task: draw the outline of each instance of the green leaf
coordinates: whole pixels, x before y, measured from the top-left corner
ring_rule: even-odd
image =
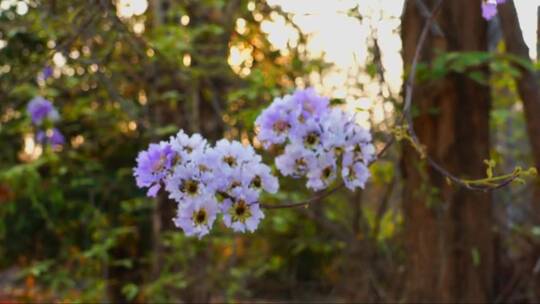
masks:
[[[476,267],[480,265],[481,259],[480,254],[477,248],[473,248],[472,250],[471,248],[471,254],[473,262],[473,265]]]
[[[131,300],[135,299],[135,298],[139,292],[139,287],[136,285],[132,283],[131,283],[124,285],[121,290],[123,295],[125,296],[127,300],[131,301]]]

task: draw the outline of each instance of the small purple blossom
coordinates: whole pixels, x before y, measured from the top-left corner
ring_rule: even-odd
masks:
[[[284,153],[276,158],[275,162],[276,166],[284,176],[288,176],[299,177],[304,175],[308,172],[312,165],[316,160],[315,154],[311,151],[306,150],[303,146],[297,145],[288,145],[285,149]]]
[[[46,131],[41,130],[36,133],[36,141],[42,144],[49,144],[54,147],[58,147],[64,145],[65,141],[65,139],[62,133],[56,128],[50,128],[52,129],[44,130]]]
[[[336,159],[332,153],[324,153],[318,157],[316,162],[312,166],[309,171],[307,175],[308,181],[306,185],[307,187],[316,191],[322,190],[326,188],[335,180],[337,168],[336,163]]]
[[[143,188],[149,188],[147,195],[151,197],[155,197],[160,189],[164,180],[170,173],[172,164],[176,154],[172,149],[170,144],[165,142],[161,142],[158,144],[151,144],[147,150],[140,152],[137,158],[137,165],[134,169],[134,174],[138,187]]]
[[[290,135],[290,139],[293,144],[300,145],[308,149],[316,150],[322,144],[321,139],[323,132],[322,127],[320,123],[313,119],[308,119],[302,124],[297,126],[291,131]]]
[[[497,15],[497,3],[485,2],[483,3],[482,4],[482,17],[487,20],[490,20]]]
[[[352,191],[353,191],[357,188],[364,188],[365,184],[368,179],[370,175],[369,170],[366,165],[362,162],[354,162],[354,163],[343,165],[342,172],[342,177],[346,187]]]
[[[245,174],[243,174],[244,179],[241,184],[247,184],[251,188],[257,191],[263,190],[269,193],[276,193],[279,188],[279,184],[278,180],[272,173],[270,167],[261,163],[251,164],[247,169],[246,167]]]
[[[264,214],[261,209],[257,201],[258,194],[253,190],[242,188],[237,188],[233,197],[225,200],[223,204],[223,221],[225,225],[237,232],[245,232],[247,231],[252,232],[256,230],[260,221],[264,218]]]
[[[49,66],[45,66],[42,71],[39,73],[38,78],[39,79],[43,81],[47,80],[49,78],[53,75],[53,69]]]
[[[49,100],[47,100],[40,96],[37,96],[30,101],[27,107],[27,111],[31,118],[33,124],[39,126],[47,119],[51,121],[55,121],[59,119],[59,115],[57,111]]]
[[[329,107],[329,102],[328,98],[320,96],[316,92],[314,88],[307,88],[307,89],[295,91],[292,97],[293,101],[300,106],[301,110],[301,115],[304,120],[321,117],[328,111]]]
[[[222,171],[227,172],[233,170],[238,167],[244,164],[251,162],[261,162],[261,157],[255,153],[254,149],[250,146],[243,146],[240,142],[236,141],[231,141],[223,139],[216,143],[215,148],[211,152],[216,159]]]
[[[180,130],[176,136],[170,138],[170,143],[172,147],[177,153],[185,155],[195,155],[199,154],[204,153],[208,146],[207,142],[201,135],[197,133],[189,136],[182,131],[184,130]]]
[[[200,168],[195,164],[191,163],[191,164],[175,166],[172,174],[166,178],[165,184],[165,188],[169,193],[169,197],[181,204],[187,201],[189,205],[189,201],[204,195],[213,193],[211,188],[202,180],[202,174]]]
[[[210,195],[204,195],[191,200],[189,204],[182,205],[178,207],[177,215],[173,220],[176,226],[182,229],[187,236],[197,236],[199,239],[208,234],[216,219],[218,212],[218,204],[214,197]]]
[[[487,20],[490,20],[496,16],[498,12],[498,10],[497,6],[506,2],[506,0],[484,0],[481,5],[482,11],[482,17]]]
[[[291,100],[291,96],[286,96],[283,98],[276,98],[270,106],[261,113],[256,120],[255,124],[259,131],[258,134],[258,138],[263,144],[266,149],[272,144],[281,144],[285,142],[287,138],[289,130],[295,125],[295,121],[298,117],[300,108]]]

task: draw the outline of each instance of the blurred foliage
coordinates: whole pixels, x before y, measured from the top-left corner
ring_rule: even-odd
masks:
[[[308,58],[305,51],[306,38],[301,34],[298,42],[285,53],[273,47],[259,27],[262,21],[271,19],[271,12],[284,16],[294,29],[287,13],[259,2],[214,0],[177,2],[152,1],[144,14],[122,17],[116,5],[107,1],[25,1],[30,8],[23,15],[18,12],[18,0],[0,11],[0,39],[6,43],[0,49],[0,142],[4,143],[0,152],[0,270],[1,293],[18,300],[121,301],[170,301],[181,298],[188,301],[225,300],[250,297],[277,298],[285,296],[299,298],[329,295],[336,280],[336,256],[344,250],[344,240],[336,238],[308,216],[292,210],[275,211],[255,235],[237,235],[223,229],[202,241],[186,238],[179,230],[162,231],[157,241],[153,225],[156,203],[135,187],[131,172],[137,153],[151,142],[165,138],[183,128],[191,132],[198,131],[213,139],[223,137],[242,138],[252,133],[253,121],[263,107],[275,96],[288,92],[298,79],[329,66],[322,61]],[[67,143],[59,152],[32,143],[33,130],[25,111],[26,103],[37,94],[52,100],[63,116],[57,127],[66,135]],[[299,181],[289,181],[279,195],[268,199],[273,201],[306,198]],[[229,56],[232,48],[248,50],[248,57],[232,64]],[[343,218],[344,208],[330,208],[323,213],[338,221]],[[53,76],[45,80],[38,76],[45,67],[53,67]],[[340,197],[331,199],[339,206],[346,202]],[[156,254],[156,241],[160,244],[164,254]],[[378,169],[383,176],[391,167]],[[159,273],[154,274],[158,257]],[[163,5],[157,13],[155,3]],[[380,235],[391,237],[385,229]],[[239,17],[244,27],[238,30]]]

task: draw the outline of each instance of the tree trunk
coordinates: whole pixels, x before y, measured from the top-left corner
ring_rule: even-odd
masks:
[[[523,103],[524,112],[527,125],[527,132],[536,168],[540,170],[540,76],[535,72],[519,66],[521,73],[521,77],[516,81],[519,95]],[[515,6],[513,1],[509,1],[505,4],[500,6],[500,14],[501,26],[505,41],[506,48],[509,53],[519,57],[524,61],[533,64],[529,54],[529,49],[526,44],[521,29]],[[534,223],[537,225],[540,220],[540,184],[537,179],[533,189],[533,195],[530,202]],[[538,299],[540,295],[540,277],[534,272],[531,282],[533,301]],[[536,261],[540,250],[540,246],[536,245],[530,252],[531,260]],[[538,24],[537,35],[540,39],[540,6],[538,9]],[[540,52],[540,40],[537,43],[537,52]]]
[[[519,66],[521,73],[521,77],[516,81],[519,94],[523,102],[524,113],[526,119],[528,135],[536,168],[540,169],[540,80],[537,74],[533,71]],[[499,11],[502,29],[505,41],[507,52],[519,57],[526,62],[532,64],[528,48],[524,40],[515,6],[513,1],[506,1],[508,2],[500,6]],[[540,182],[537,180],[534,186],[534,193],[531,202],[537,222],[540,218]]]
[[[419,302],[488,302],[492,294],[494,245],[492,206],[490,194],[469,191],[447,183],[445,178],[427,166],[412,147],[406,146],[403,152],[403,171],[405,183],[403,198],[403,206],[405,225],[405,241],[408,257],[406,301]],[[415,129],[420,140],[425,145],[427,153],[451,172],[464,178],[479,178],[485,175],[484,160],[489,158],[489,120],[490,98],[489,88],[481,85],[461,74],[451,74],[441,80],[416,85],[413,97],[414,110],[418,115],[414,118]],[[435,59],[439,51],[487,51],[487,24],[481,17],[481,0],[446,0],[436,21],[444,33],[444,37],[430,33],[421,55],[421,62],[428,63]],[[420,13],[415,1],[407,1],[402,22],[403,55],[406,68],[410,67],[425,20]],[[425,0],[428,6],[433,7],[437,0]]]

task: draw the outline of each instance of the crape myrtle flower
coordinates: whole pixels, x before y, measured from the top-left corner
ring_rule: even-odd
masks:
[[[219,167],[223,171],[227,173],[239,167],[244,164],[251,162],[261,162],[261,157],[255,153],[254,149],[250,146],[243,146],[240,142],[236,141],[230,141],[226,139],[222,139],[216,143],[215,147],[211,152],[216,159]]]
[[[207,194],[193,199],[187,204],[180,205],[177,211],[177,215],[173,220],[174,224],[178,227],[182,229],[187,236],[196,236],[200,239],[204,235],[208,234],[216,219],[218,212],[218,204],[215,198],[211,195]]]
[[[240,187],[235,189],[233,197],[226,199],[223,204],[223,221],[225,225],[237,232],[245,232],[247,231],[252,232],[256,230],[260,221],[264,218],[264,214],[261,209],[257,201],[258,196],[255,190],[247,188]]]
[[[497,5],[502,4],[506,2],[506,0],[484,0],[481,5],[482,11],[482,17],[487,20],[490,20],[497,15],[498,12]]]
[[[243,180],[242,184],[247,184],[251,188],[257,191],[263,190],[269,193],[276,193],[279,188],[279,182],[277,178],[272,174],[270,167],[264,164],[260,163],[256,163],[248,165],[243,176],[244,180]]]
[[[302,132],[305,124],[310,121],[317,120],[328,112],[329,108],[329,102],[328,98],[319,96],[313,88],[308,88],[303,90],[297,90],[291,95],[287,95],[282,98],[276,98],[269,107],[262,112],[255,121],[256,128],[258,132],[257,138],[263,145],[266,148],[273,144],[284,144],[291,130],[295,133]]]
[[[53,74],[53,69],[49,66],[45,66],[40,72],[37,77],[40,80],[44,81],[51,77]]]
[[[191,200],[207,194],[213,194],[212,189],[205,182],[201,171],[197,164],[193,163],[181,165],[175,166],[172,174],[166,178],[165,184],[165,188],[169,193],[169,197],[179,203]]]
[[[357,123],[357,119],[354,115],[339,108],[329,108],[329,99],[319,96],[312,87],[304,90],[297,90],[291,97],[277,98],[257,119],[257,126],[258,138],[266,149],[270,147],[267,143],[284,145],[283,153],[275,158],[275,165],[282,175],[295,178],[306,177],[307,181],[306,186],[312,190],[319,191],[329,187],[337,178],[340,172],[346,186],[352,190],[359,187],[364,187],[368,177],[367,167],[375,158],[375,149],[372,143],[371,133]],[[293,116],[277,111],[278,107],[289,107]],[[279,135],[275,131],[275,124],[288,127],[280,129]]]
[[[329,99],[321,96],[317,94],[314,88],[308,88],[303,90],[298,90],[293,94],[292,99],[301,109],[300,117],[300,121],[309,119],[314,118],[318,118],[324,115],[328,111],[329,107]]]
[[[201,135],[196,133],[191,136],[189,136],[182,131],[184,130],[180,130],[176,136],[170,138],[170,143],[172,147],[177,153],[187,155],[195,155],[199,154],[204,153],[208,146],[206,141]]]
[[[302,146],[298,145],[291,144],[286,146],[284,153],[276,158],[275,161],[276,166],[279,170],[284,176],[300,177],[306,174],[312,166],[312,165],[316,160],[316,156],[313,151],[307,150]]]
[[[232,196],[235,189],[239,187],[249,188],[259,193],[263,190],[270,193],[275,193],[279,188],[279,183],[276,177],[271,173],[271,169],[262,163],[261,157],[255,153],[254,149],[250,146],[244,146],[236,141],[232,141],[222,140],[217,143],[216,147],[212,149],[211,155],[213,160],[218,164],[214,177],[214,183],[218,192],[228,197]]]
[[[217,217],[221,214],[224,225],[237,232],[254,232],[264,217],[259,200],[261,192],[276,193],[280,186],[270,167],[262,163],[262,159],[250,145],[244,145],[237,141],[222,139],[212,146],[199,134],[187,135],[181,130],[168,141],[150,145],[147,151],[140,152],[134,172],[139,188],[149,188],[148,195],[154,197],[163,184],[170,197],[179,205],[174,222],[187,235],[201,237],[209,233]],[[357,124],[355,116],[338,108],[330,108],[328,98],[320,96],[311,87],[275,100],[255,121],[258,139],[266,150],[273,145],[281,145],[283,152],[275,158],[275,165],[282,175],[296,178],[307,177],[306,187],[319,192],[329,186],[340,176],[349,190],[364,187],[369,177],[368,165],[375,159],[375,151],[370,132]]]
[[[282,144],[287,140],[288,132],[293,126],[300,113],[300,109],[296,103],[292,102],[290,94],[282,98],[276,98],[272,104],[259,115],[255,122],[255,126],[259,130],[258,135],[258,139],[263,145],[266,148],[273,144]]]
[[[54,147],[58,147],[64,145],[65,141],[65,139],[61,132],[56,128],[52,128],[44,131],[43,130],[39,130],[36,134],[36,141],[42,144],[49,144]]]
[[[365,184],[370,176],[369,169],[363,161],[355,160],[352,153],[348,153],[343,158],[342,169],[341,173],[345,186],[353,192],[356,188],[360,188],[364,189]]]
[[[324,150],[333,152],[336,157],[341,156],[349,142],[354,135],[354,129],[355,123],[350,115],[340,109],[332,109],[328,114],[326,118],[322,120],[322,143]]]
[[[322,127],[320,123],[313,119],[307,119],[303,124],[299,125],[293,129],[290,133],[290,139],[293,144],[300,145],[307,149],[316,150],[321,143],[321,139],[323,132]]]
[[[187,135],[181,130],[167,141],[159,144],[151,144],[148,150],[140,152],[134,172],[139,187],[144,188],[149,187],[148,196],[155,196],[163,184],[170,198],[178,204],[177,216],[173,220],[176,226],[182,229],[187,236],[196,236],[200,238],[209,233],[218,215],[223,214],[224,225],[238,232],[254,231],[264,216],[259,206],[259,198],[262,191],[274,193],[279,189],[279,181],[272,173],[271,168],[262,163],[262,159],[251,146],[224,139],[219,141],[212,148],[200,134]]]
[[[322,190],[326,188],[335,180],[336,176],[337,167],[336,163],[336,159],[332,153],[323,153],[317,157],[317,161],[312,164],[312,167],[309,171],[307,175],[308,181],[306,185],[307,187],[316,191]]]
[[[160,189],[166,176],[170,174],[171,168],[176,155],[169,143],[165,142],[161,142],[158,144],[150,144],[148,149],[139,153],[137,159],[137,165],[134,169],[134,175],[136,179],[137,186],[140,188],[149,188],[147,194],[149,197],[155,197]]]
[[[64,145],[65,139],[61,131],[53,126],[54,122],[58,121],[60,117],[58,112],[50,101],[40,96],[37,96],[28,102],[27,108],[27,112],[31,119],[32,123],[36,129],[36,141],[41,144],[45,145],[49,145],[53,147],[58,147]]]
[[[59,120],[59,115],[57,111],[49,100],[47,100],[40,96],[37,96],[30,101],[27,107],[27,111],[31,118],[33,125],[39,126],[46,120],[53,122]]]

